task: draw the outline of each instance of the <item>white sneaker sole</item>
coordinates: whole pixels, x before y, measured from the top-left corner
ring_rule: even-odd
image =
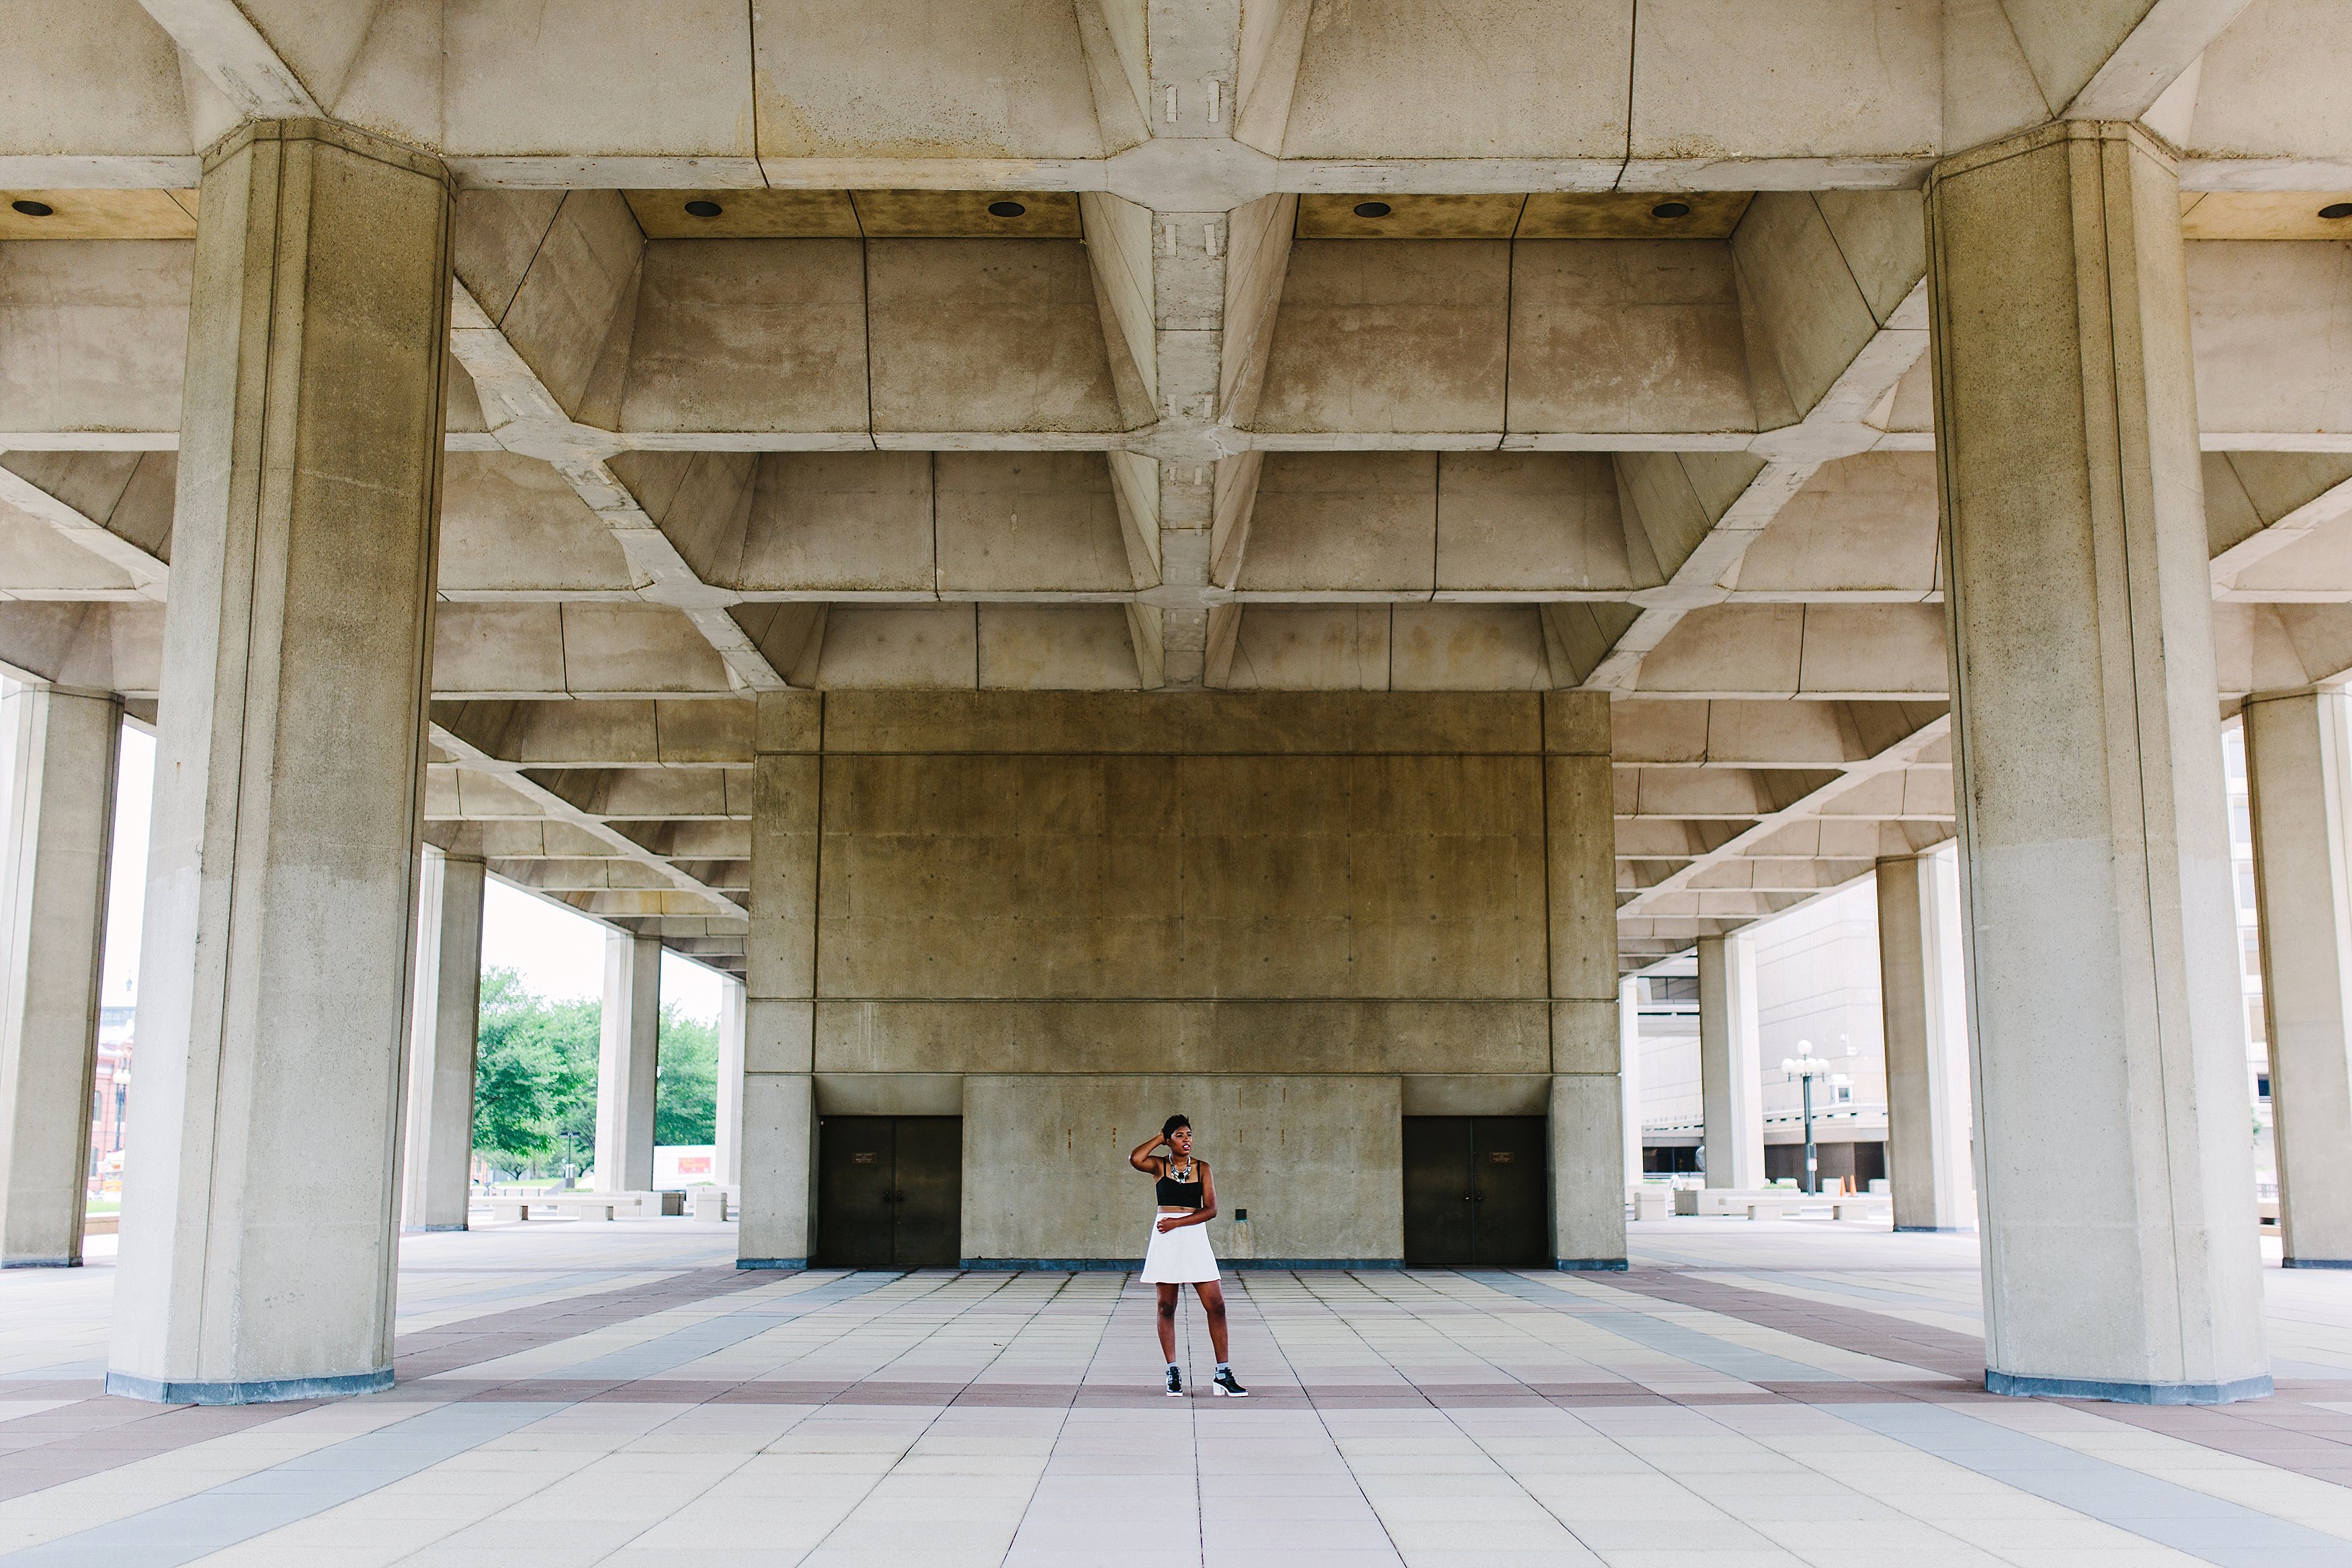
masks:
[[[1249,1396],[1246,1391],[1236,1394],[1223,1387],[1212,1385],[1213,1392],[1216,1396],[1226,1397],[1239,1397],[1245,1398]]]

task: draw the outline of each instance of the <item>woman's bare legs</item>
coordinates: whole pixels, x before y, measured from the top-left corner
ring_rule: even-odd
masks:
[[[1211,1281],[1199,1283],[1196,1288],[1207,1319],[1209,1332],[1216,1363],[1221,1366],[1228,1363],[1227,1322],[1221,1282]],[[1175,1287],[1163,1285],[1161,1322],[1163,1343],[1172,1345],[1172,1319]],[[1173,1360],[1172,1347],[1170,1354]]]
[[[1171,1364],[1176,1361],[1174,1328],[1175,1316],[1180,1291],[1178,1285],[1171,1283],[1157,1284],[1158,1334],[1165,1360]],[[1223,1343],[1223,1321],[1221,1312],[1215,1320],[1217,1342],[1221,1347]]]

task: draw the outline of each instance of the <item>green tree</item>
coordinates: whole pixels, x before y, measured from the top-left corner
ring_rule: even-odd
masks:
[[[475,1146],[494,1162],[518,1167],[556,1152],[568,1134],[583,1156],[593,1146],[601,1006],[586,999],[550,1002],[525,988],[518,970],[494,967],[484,973],[478,1034]]]
[[[707,1145],[715,1142],[718,1040],[715,1023],[681,1016],[674,1004],[664,1004],[660,1012],[658,1040],[659,1078],[656,1099],[655,1140],[657,1145]]]

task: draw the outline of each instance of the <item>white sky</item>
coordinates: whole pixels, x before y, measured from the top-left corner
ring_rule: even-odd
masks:
[[[493,879],[486,894],[483,963],[518,968],[529,988],[551,999],[600,997],[603,986],[604,928],[583,916]],[[155,744],[150,736],[126,725],[121,758],[102,997],[105,1006],[132,1003],[138,965]],[[661,979],[663,999],[677,1002],[686,1016],[715,1021],[719,1014],[720,977],[716,971],[665,952]]]

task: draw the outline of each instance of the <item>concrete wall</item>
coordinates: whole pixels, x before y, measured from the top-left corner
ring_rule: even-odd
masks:
[[[1248,1207],[1258,1258],[1380,1260],[1402,1256],[1400,1118],[1406,1109],[1523,1114],[1548,1103],[1557,978],[1582,967],[1556,948],[1589,936],[1546,895],[1551,844],[1546,808],[1546,705],[1581,712],[1591,699],[1563,695],[834,693],[767,698],[762,727],[816,755],[762,763],[800,781],[775,800],[776,821],[816,808],[807,881],[779,876],[772,900],[754,893],[754,948],[769,918],[798,930],[785,888],[814,889],[814,1086],[819,1113],[964,1113],[964,1255],[978,1260],[1139,1257],[1152,1202],[1124,1155],[1170,1113],[1190,1115],[1218,1178],[1223,1244],[1237,1208]],[[1554,717],[1555,750],[1573,750],[1578,726]]]

